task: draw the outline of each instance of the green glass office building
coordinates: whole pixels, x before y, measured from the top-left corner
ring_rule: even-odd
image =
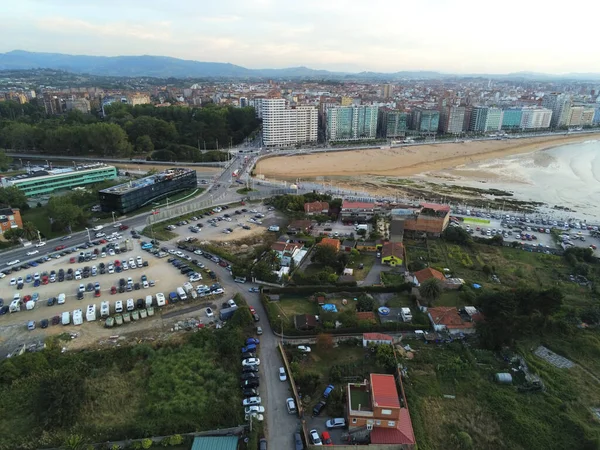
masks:
[[[85,166],[79,166],[71,168],[60,168],[45,170],[36,170],[29,173],[9,178],[2,178],[2,187],[16,186],[28,197],[32,197],[50,194],[56,191],[67,190],[117,178],[117,170],[114,166],[110,166],[102,164],[96,164]]]
[[[329,108],[326,112],[326,123],[327,139],[330,141],[339,141],[362,140],[375,139],[377,134],[378,114],[378,107],[366,105],[356,105],[352,106],[338,106]]]

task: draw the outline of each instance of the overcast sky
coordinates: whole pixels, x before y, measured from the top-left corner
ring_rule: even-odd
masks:
[[[21,50],[109,56],[150,54],[203,61],[228,62],[250,68],[276,68],[303,66],[319,69],[358,71],[436,70],[455,73],[503,73],[521,71],[555,73],[578,72],[600,72],[597,21],[600,14],[600,0],[579,0],[571,9],[566,3],[549,0],[506,0],[493,2],[474,0],[145,0],[4,0],[0,51]]]

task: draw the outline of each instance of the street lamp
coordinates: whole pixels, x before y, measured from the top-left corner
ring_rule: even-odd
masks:
[[[90,232],[89,228],[86,227],[85,229],[86,229],[88,236],[88,242],[91,242]]]
[[[116,212],[112,211],[113,224],[117,223],[116,222],[115,217],[115,213]]]
[[[281,344],[283,347],[283,317],[280,315],[278,315],[279,320],[280,318],[281,328]]]

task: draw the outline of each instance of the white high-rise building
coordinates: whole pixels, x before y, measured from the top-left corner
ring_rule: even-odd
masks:
[[[485,123],[485,131],[497,131],[501,129],[503,113],[502,109],[493,107],[488,108]]]
[[[263,144],[267,147],[282,147],[308,143],[316,143],[318,135],[318,112],[315,106],[305,106],[287,107],[285,99],[262,99],[262,106],[263,132]]]
[[[521,129],[544,129],[549,128],[551,124],[551,120],[553,116],[553,111],[547,108],[526,107],[522,109]]]
[[[550,94],[545,94],[542,100],[542,107],[552,110],[552,114],[551,127],[554,128],[566,125],[569,118],[571,101],[568,95],[561,93],[548,93]]]

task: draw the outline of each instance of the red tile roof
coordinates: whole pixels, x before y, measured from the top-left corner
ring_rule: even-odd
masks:
[[[370,377],[373,400],[375,406],[381,407],[400,408],[400,404],[395,379],[393,375],[371,374]]]
[[[292,252],[297,249],[301,249],[304,245],[300,243],[290,243],[280,242],[276,242],[272,244],[271,249],[272,250],[284,253],[287,252]]]
[[[375,203],[363,202],[353,202],[344,200],[342,204],[342,209],[360,209],[373,210],[375,207]]]
[[[372,444],[415,444],[416,442],[409,412],[407,408],[401,408],[400,413],[400,418],[395,428],[374,427],[370,434],[370,439]]]
[[[402,243],[398,242],[384,242],[382,246],[381,257],[383,259],[392,256],[396,257],[402,260],[404,259],[404,248]]]
[[[436,325],[445,325],[448,329],[465,328],[471,328],[475,326],[475,322],[464,321],[461,317],[456,307],[435,307],[427,309],[429,314]]]
[[[363,333],[363,339],[367,340],[380,341],[384,341],[384,340],[393,342],[393,337],[390,336],[382,333]]]
[[[334,247],[335,249],[339,251],[340,247],[340,242],[338,239],[328,238],[323,238],[319,244],[320,245],[326,245]]]
[[[444,275],[440,272],[434,269],[430,268],[426,268],[421,270],[414,273],[414,275],[417,279],[419,283],[422,283],[427,280],[431,278],[436,278],[441,281],[445,281],[445,279]]]
[[[445,205],[432,203],[421,203],[420,206],[425,209],[429,209],[433,210],[437,212],[448,212],[450,211],[450,207],[449,205]]]
[[[316,202],[309,203],[305,203],[304,205],[304,209],[306,213],[311,213],[318,212],[327,211],[329,210],[329,206],[328,202],[324,202],[314,201]]]

